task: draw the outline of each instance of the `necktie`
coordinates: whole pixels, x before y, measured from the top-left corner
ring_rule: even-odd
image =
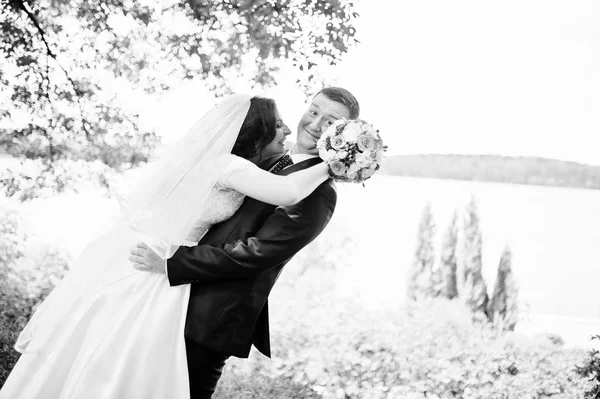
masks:
[[[289,155],[284,155],[280,161],[275,165],[271,171],[271,172],[275,174],[281,172],[284,168],[288,166],[293,165],[293,161]]]

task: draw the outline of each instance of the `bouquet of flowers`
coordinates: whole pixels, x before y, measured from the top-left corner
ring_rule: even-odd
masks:
[[[371,177],[379,168],[384,158],[384,154],[387,149],[379,135],[379,131],[374,129],[372,125],[360,119],[352,120],[341,119],[337,121],[324,132],[317,144],[320,156],[329,167],[331,176],[335,181],[361,183]]]

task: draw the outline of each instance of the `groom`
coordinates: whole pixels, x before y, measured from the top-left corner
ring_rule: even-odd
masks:
[[[181,247],[167,262],[166,271],[171,286],[192,284],[185,329],[185,335],[191,398],[210,398],[221,375],[226,359],[231,356],[247,358],[253,344],[263,355],[270,356],[268,309],[268,297],[285,264],[299,251],[317,237],[329,222],[335,208],[337,196],[334,183],[329,179],[302,201],[292,206],[276,207],[247,197],[237,213],[229,219],[212,227],[196,247]],[[329,87],[320,91],[314,98],[298,124],[296,144],[287,155],[281,154],[264,161],[258,166],[278,174],[286,175],[321,162],[316,145],[323,131],[335,121],[342,118],[355,119],[359,116],[359,104],[353,95],[343,88]],[[160,259],[149,249],[138,246],[130,258],[138,269],[165,273],[164,260]]]

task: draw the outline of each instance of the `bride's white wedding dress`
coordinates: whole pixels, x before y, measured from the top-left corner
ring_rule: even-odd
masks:
[[[190,398],[184,336],[184,330],[190,285],[170,287],[166,275],[135,270],[128,259],[131,249],[141,241],[141,236],[122,219],[106,234],[90,243],[66,276],[40,307],[15,344],[22,355],[0,392],[0,399],[81,399],[96,398],[113,399]],[[210,194],[204,208],[185,244],[194,246],[211,226],[232,216],[240,206],[244,198],[242,194],[229,188],[227,181],[232,172],[243,168],[250,164],[247,160],[231,155],[221,159],[222,165],[220,176]],[[44,320],[44,314],[52,314],[53,321]]]

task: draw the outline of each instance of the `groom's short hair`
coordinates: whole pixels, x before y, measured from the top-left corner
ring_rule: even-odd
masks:
[[[358,102],[356,98],[347,90],[343,88],[339,87],[327,87],[320,90],[313,98],[320,94],[322,94],[331,100],[340,103],[344,105],[349,109],[350,113],[350,119],[358,119],[360,112],[360,107]]]

